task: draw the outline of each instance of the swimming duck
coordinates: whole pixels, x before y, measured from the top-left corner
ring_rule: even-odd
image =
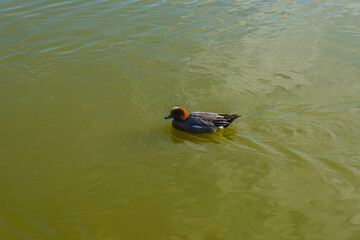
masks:
[[[237,118],[241,116],[236,114],[226,114],[203,112],[194,112],[189,114],[184,108],[178,107],[173,107],[169,115],[164,118],[167,119],[173,118],[172,124],[174,128],[184,131],[192,133],[210,133],[215,131],[219,129],[225,128],[233,122]]]

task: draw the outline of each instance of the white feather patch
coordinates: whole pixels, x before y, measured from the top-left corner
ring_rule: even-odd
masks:
[[[203,127],[198,125],[194,125],[191,127],[198,128],[203,128]]]

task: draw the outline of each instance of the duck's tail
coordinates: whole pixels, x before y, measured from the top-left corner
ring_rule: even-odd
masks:
[[[221,114],[226,120],[226,124],[223,125],[224,129],[225,128],[230,125],[233,121],[239,117],[241,117],[241,115],[235,114]]]

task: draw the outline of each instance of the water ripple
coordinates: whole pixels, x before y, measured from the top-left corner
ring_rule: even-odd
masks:
[[[60,239],[78,238],[141,239],[306,239],[355,239],[359,234],[359,188],[360,174],[359,153],[359,56],[357,19],[360,5],[350,0],[338,1],[251,0],[247,1],[189,1],[139,0],[113,1],[89,0],[59,0],[19,1],[2,0],[0,4],[0,70],[1,74],[0,101],[0,186],[0,223],[3,238]],[[193,111],[232,112],[244,115],[227,128],[211,134],[195,135],[175,130],[163,117],[173,105],[181,105]]]

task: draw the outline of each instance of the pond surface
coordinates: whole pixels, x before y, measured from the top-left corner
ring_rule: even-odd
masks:
[[[1,0],[0,8],[0,239],[44,239],[195,240],[296,239],[358,240],[360,235],[360,5],[356,0],[298,1],[283,0],[217,1],[151,1],[77,0],[72,1],[38,0]],[[193,135],[174,130],[165,118],[172,106],[182,106],[191,111],[238,113],[244,115],[229,127],[213,134]]]

